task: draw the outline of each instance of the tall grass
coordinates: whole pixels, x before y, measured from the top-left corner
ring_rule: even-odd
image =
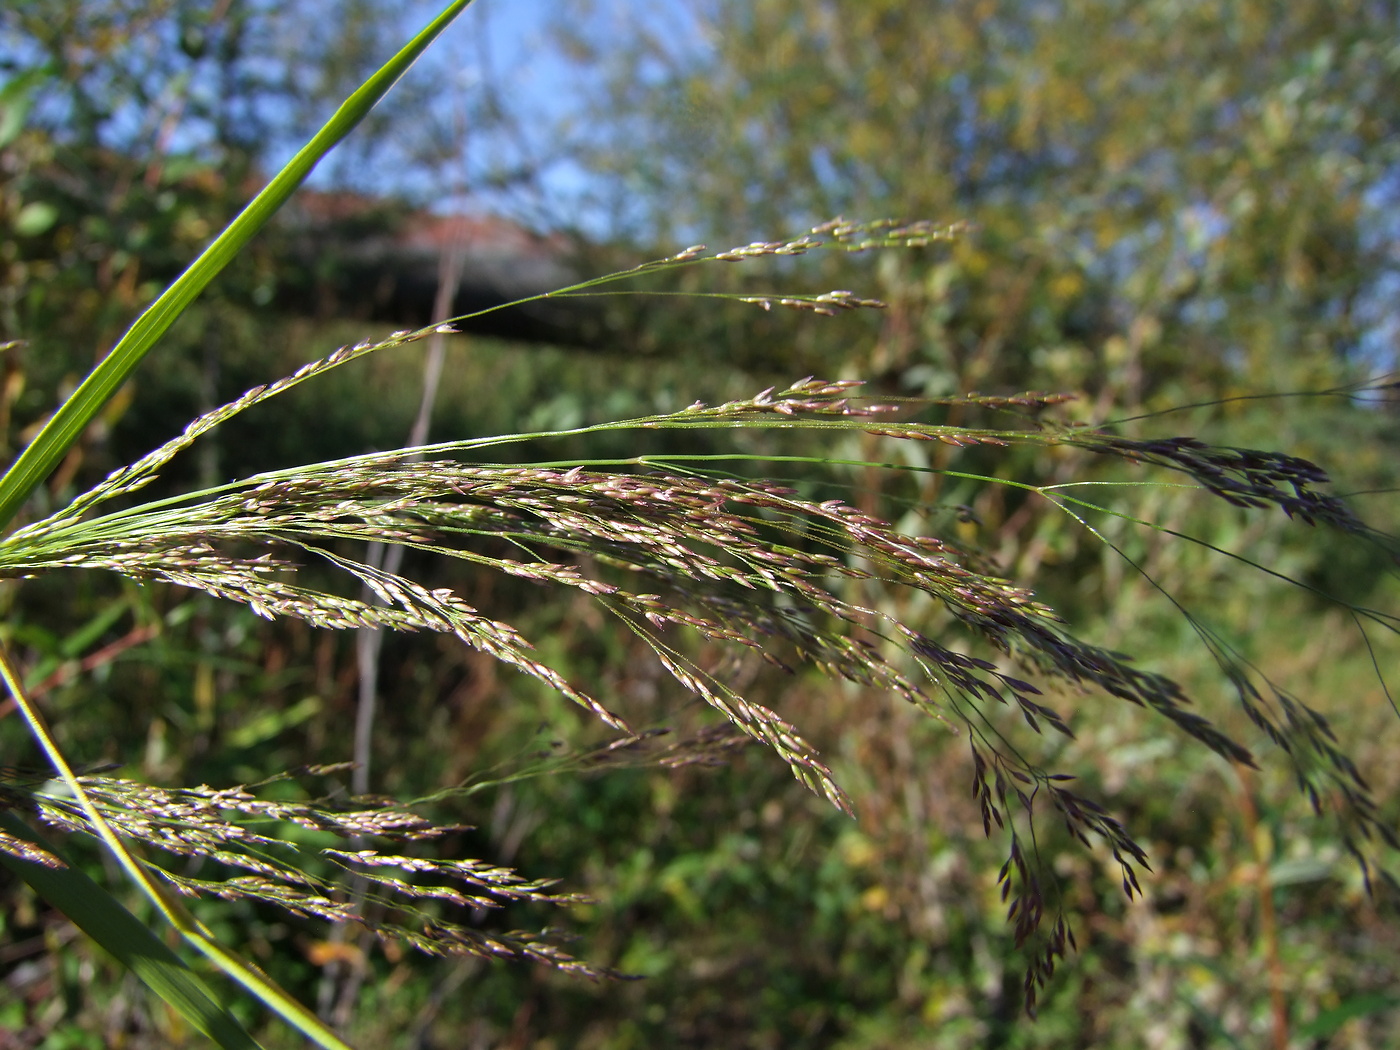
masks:
[[[1031,953],[1023,989],[1029,1009],[1075,938],[1035,830],[1049,818],[1092,851],[1106,851],[1126,893],[1137,894],[1148,857],[1128,827],[1009,737],[999,706],[1017,713],[1031,732],[1073,735],[1075,690],[1094,690],[1148,710],[1209,752],[1247,768],[1261,759],[1193,708],[1181,685],[1075,636],[1052,608],[956,538],[910,533],[843,498],[825,498],[771,477],[774,470],[923,472],[1018,488],[1105,541],[1102,514],[1161,530],[1110,499],[1142,490],[1201,489],[1231,506],[1390,546],[1333,493],[1317,465],[1280,452],[1211,446],[1189,437],[1133,438],[1057,416],[1068,395],[1041,393],[911,400],[865,398],[857,381],[808,378],[719,405],[701,403],[579,428],[447,441],[270,471],[144,503],[138,496],[176,456],[228,420],[351,362],[451,331],[451,322],[341,348],[192,421],[181,434],[46,517],[14,529],[0,543],[0,577],[97,570],[199,590],[271,618],[295,617],[325,629],[375,628],[448,634],[572,699],[618,734],[587,762],[683,764],[721,756],[744,736],[772,750],[798,781],[847,812],[851,801],[816,748],[780,713],[744,695],[719,653],[751,654],[788,673],[816,672],[902,699],[964,735],[974,761],[973,791],[986,833],[1003,837],[1007,858],[999,876],[1017,940]],[[331,770],[271,771],[259,785],[163,788],[74,771],[8,655],[0,655],[0,674],[62,782],[6,788],[8,807],[50,827],[93,834],[183,941],[321,1047],[345,1047],[340,1037],[192,917],[180,897],[254,901],[337,923],[351,922],[423,952],[523,959],[601,977],[538,930],[492,935],[447,914],[525,900],[566,906],[574,897],[480,860],[427,859],[405,846],[451,833],[404,805],[366,797],[287,804],[258,789]],[[461,595],[376,563],[361,553],[370,542],[388,544],[588,597],[619,628],[643,640],[683,693],[704,700],[729,726],[664,746],[582,683],[566,680],[517,629],[468,604]],[[0,512],[8,522],[168,327],[466,2],[454,3],[377,74],[140,319],[0,480]],[[14,813],[4,814],[0,858],[220,1046],[257,1045],[198,976]],[[1279,687],[1201,626],[1201,637],[1243,710],[1271,741],[1315,809],[1336,819],[1368,879],[1396,838],[1323,715]],[[794,237],[713,252],[701,246],[539,298],[645,293],[647,277],[674,269],[825,251],[903,250],[966,235],[956,224],[835,219]],[[1142,467],[1142,479],[1120,487],[1022,484],[982,471],[927,467],[846,452],[853,434],[878,451],[886,442],[1113,457]],[[664,454],[647,449],[651,435],[676,431],[793,433],[808,439],[791,453]],[[625,458],[503,462],[508,448],[622,433],[638,450]],[[811,294],[777,290],[741,301],[828,316],[882,305],[845,289]],[[863,596],[887,588],[918,596],[908,616]],[[1393,633],[1397,618],[1384,611],[1349,606],[1358,623]],[[288,824],[315,833],[316,848],[277,829]],[[369,887],[364,895],[343,892],[352,875]],[[983,414],[984,426],[945,421]]]

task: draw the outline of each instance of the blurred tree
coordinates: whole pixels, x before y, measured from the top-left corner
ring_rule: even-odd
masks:
[[[588,61],[615,62],[615,74],[588,130],[584,159],[608,184],[634,238],[647,243],[684,242],[717,230],[766,238],[840,213],[970,219],[979,228],[950,261],[921,266],[882,260],[878,276],[893,307],[872,360],[860,361],[931,392],[1033,383],[1115,390],[1125,402],[1243,384],[1255,389],[1324,382],[1344,363],[1394,367],[1396,356],[1385,300],[1395,274],[1393,204],[1400,111],[1390,85],[1400,66],[1395,5],[1361,0],[1306,0],[1283,9],[1265,0],[1185,7],[1169,0],[1065,4],[971,0],[716,0],[692,5],[672,25],[642,18],[605,40],[571,36],[572,51]]]
[[[882,259],[854,280],[893,304],[871,344],[842,329],[804,325],[795,340],[781,311],[665,306],[635,341],[668,354],[670,368],[597,368],[547,355],[463,359],[453,397],[484,400],[504,430],[532,410],[544,425],[670,396],[679,404],[729,377],[693,369],[691,355],[792,375],[850,368],[920,392],[1040,385],[1090,390],[1084,416],[1264,386],[1329,384],[1350,365],[1389,360],[1378,313],[1390,258],[1383,209],[1393,188],[1395,17],[1385,5],[1307,3],[1284,11],[1258,2],[1180,10],[1164,2],[1064,4],[725,1],[704,12],[713,51],[696,54],[652,17],[630,41],[607,107],[589,127],[593,171],[618,176],[615,213],[636,242],[773,235],[841,211],[972,218],[981,230],[947,255]],[[1045,840],[1075,906],[1097,913],[1074,986],[1038,1030],[1019,1022],[1010,942],[967,788],[966,753],[900,708],[801,681],[780,699],[824,737],[862,795],[862,827],[816,825],[806,796],[785,791],[782,770],[747,764],[708,792],[663,774],[502,791],[490,833],[517,844],[543,812],[578,814],[539,837],[551,871],[585,872],[607,926],[599,950],[655,980],[608,990],[617,1008],[526,973],[498,973],[455,1006],[453,1040],[468,1018],[514,1042],[584,1029],[596,1045],[1018,1045],[1141,1045],[1146,1024],[1196,1010],[1235,1033],[1253,1034],[1281,949],[1315,964],[1299,1016],[1316,1020],[1325,1004],[1362,1002],[1393,975],[1393,936],[1274,794],[1237,830],[1237,783],[1177,742],[1091,711],[1061,759],[1143,829],[1164,869],[1152,909],[1129,910],[1054,840]],[[244,1],[201,4],[42,0],[4,9],[4,163],[5,339],[23,333],[38,347],[21,424],[48,409],[59,372],[96,351],[237,203],[283,118],[304,116],[352,79],[381,9]],[[108,739],[113,725],[147,726],[147,775],[170,780],[195,758],[214,780],[301,744],[287,729],[307,718],[312,750],[343,755],[337,722],[284,695],[311,672],[329,710],[348,689],[329,640],[302,629],[279,641],[250,618],[200,613],[188,638],[168,627],[154,658],[80,732]],[[1042,563],[1065,568],[1060,608],[1101,612],[1099,627],[1168,649],[1190,636],[1189,623],[1138,608],[1144,584],[1064,518],[1049,526],[1000,486],[891,489],[857,477],[851,501],[877,509],[880,499],[1003,556],[1028,580]],[[402,692],[384,776],[409,793],[465,776],[489,751],[483,722],[507,738],[567,716],[518,688],[507,706],[482,663],[421,649],[394,669]],[[1107,520],[1102,530],[1162,582],[1209,603],[1230,583],[1229,612],[1278,651],[1315,652],[1299,635],[1330,633],[1300,601],[1271,602],[1231,564],[1210,570],[1166,535]],[[530,605],[560,665],[619,694],[656,695],[643,647],[610,637],[574,606]],[[286,442],[386,443],[401,428],[383,419],[388,372],[309,401]],[[254,306],[272,301],[275,251],[262,248],[166,351],[237,336],[241,354],[259,353]],[[1307,441],[1328,441],[1393,488],[1393,423],[1346,407],[1308,414]],[[1281,900],[1300,940],[1250,950],[1250,907],[1268,895],[1269,860],[1303,865],[1308,897]],[[361,1022],[391,1040],[403,1036],[416,961],[380,960]],[[146,426],[165,436],[198,406],[179,402],[207,376],[197,358],[184,379],[145,378]],[[928,463],[1044,481],[1077,474],[1058,456],[1000,460],[939,447]],[[1213,516],[1212,541],[1277,552],[1275,531]],[[375,138],[334,173],[357,190],[375,189],[368,161],[404,151]],[[1303,565],[1350,584],[1370,570],[1332,552]],[[1359,658],[1355,643],[1321,657],[1352,693]],[[524,599],[475,580],[464,591],[514,616]],[[284,927],[268,935],[285,969],[308,969]],[[1288,426],[1273,408],[1236,421],[1241,432]],[[1207,979],[1175,949],[1181,938],[1220,971]],[[163,591],[144,621],[188,615]],[[55,622],[79,606],[67,590],[52,595]],[[220,731],[244,743],[206,762]],[[1170,669],[1207,690],[1199,666],[1179,662]],[[732,278],[770,288],[760,268]],[[1367,970],[1331,965],[1346,952]]]
[[[156,0],[23,0],[0,9],[0,226],[7,234],[0,249],[0,342],[25,340],[5,358],[16,379],[7,388],[5,418],[21,433],[49,412],[63,383],[72,382],[113,343],[125,326],[248,199],[268,166],[298,143],[381,58],[382,41],[399,36],[403,5],[367,0],[342,5],[331,20],[318,5],[282,0]],[[180,323],[162,369],[108,410],[108,427],[89,437],[89,467],[111,467],[92,442],[114,441],[116,458],[129,458],[160,442],[186,418],[266,376],[282,343],[279,314],[324,316],[346,308],[344,289],[366,266],[345,247],[397,228],[410,209],[391,192],[442,192],[434,173],[448,163],[441,126],[454,120],[486,135],[502,118],[481,90],[443,98],[440,77],[420,77],[381,104],[319,179],[322,203],[261,237]],[[200,469],[207,478],[219,473],[212,444]],[[70,471],[58,475],[58,488],[72,480]],[[143,411],[126,413],[134,395]]]
[[[778,380],[809,372],[876,376],[888,389],[927,394],[1041,388],[1084,391],[1077,418],[1096,422],[1268,391],[1324,389],[1400,367],[1394,309],[1399,104],[1389,86],[1400,69],[1400,10],[1365,1],[1183,5],[1165,0],[1073,4],[983,0],[699,0],[598,32],[566,31],[572,55],[614,67],[578,149],[629,251],[656,255],[692,241],[781,237],[838,214],[969,220],[976,229],[946,253],[809,264],[833,286],[866,289],[891,304],[866,341],[834,328],[797,324],[751,309],[663,301],[615,307],[614,331],[641,351],[740,365]],[[1360,740],[1393,717],[1365,640],[1324,600],[1275,592],[1244,566],[1262,563],[1342,595],[1393,586],[1394,564],[1382,553],[1289,539],[1268,524],[1205,514],[1163,493],[1139,504],[1138,515],[1238,554],[1234,562],[1125,520],[1086,515],[1095,533],[1045,503],[969,479],[983,473],[1037,485],[1126,481],[1124,472],[1055,456],[1008,458],[941,449],[913,461],[934,471],[919,490],[857,477],[865,507],[938,519],[1039,589],[1084,629],[1182,677],[1212,716],[1243,728],[1243,715],[1223,709],[1218,671],[1196,631],[1215,629],[1260,666],[1307,671],[1309,695],[1341,697],[1346,739]],[[1299,854],[1324,855],[1337,844],[1289,808],[1287,783],[1255,784],[1191,762],[1175,741],[1119,719],[1086,717],[1073,748],[1117,811],[1150,824],[1164,890],[1186,902],[1131,920],[1087,951],[1085,986],[1066,990],[1058,1018],[1087,1045],[1202,1045],[1242,1030],[1221,1003],[1270,1018],[1276,1046],[1288,1044],[1290,995],[1309,1002],[1298,951],[1317,952],[1310,972],[1345,984],[1364,979],[1334,938],[1348,928],[1358,944],[1393,932],[1356,917],[1334,883],[1288,897],[1293,936],[1272,930],[1273,870],[1289,841]],[[828,693],[812,719],[874,783],[905,785],[903,798],[873,788],[861,803],[889,908],[916,929],[941,908],[938,841],[954,833],[957,756],[930,739],[912,748],[897,713],[884,716]],[[1392,400],[1364,407],[1333,399],[1221,403],[1190,414],[1123,424],[1130,433],[1188,430],[1245,447],[1280,442],[1330,465],[1378,521],[1393,507],[1400,440]],[[931,1025],[930,1045],[1069,1045],[1065,1032],[1013,1033],[993,1011],[992,1031],[961,1037]],[[1229,871],[1261,918],[1233,933],[1211,872]],[[952,950],[911,986],[928,1022],[946,985],[938,973],[965,960]],[[899,1045],[910,1037],[891,1016],[890,1035],[871,1022],[868,1046]],[[1212,974],[1188,994],[1185,957],[1210,958]],[[1204,851],[1202,830],[1241,820],[1239,849],[1220,833]],[[1117,983],[1120,973],[1165,975],[1162,988]],[[732,288],[770,288],[773,280],[746,267]],[[1190,611],[1152,602],[1159,586]],[[851,458],[887,456],[871,442]],[[911,971],[928,958],[906,944]]]

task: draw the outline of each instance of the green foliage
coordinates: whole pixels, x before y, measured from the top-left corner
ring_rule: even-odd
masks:
[[[3,818],[5,849],[0,852],[0,863],[17,872],[85,930],[127,968],[221,1047],[239,1050],[257,1045],[184,962],[101,888],[72,865],[33,841],[33,832],[7,812]]]
[[[688,359],[646,364],[570,360],[559,351],[474,346],[451,383],[473,412],[460,435],[425,449],[353,454],[403,430],[390,417],[392,370],[380,358],[402,355],[441,326],[277,362],[285,377],[204,412],[178,437],[74,495],[78,425],[96,418],[98,397],[64,410],[28,476],[6,476],[11,505],[66,454],[68,465],[0,544],[13,698],[65,784],[6,776],[6,804],[38,821],[100,838],[146,899],[135,912],[173,926],[189,945],[322,1046],[342,1039],[297,1002],[342,964],[365,980],[355,1030],[364,1045],[577,1031],[580,1045],[1141,1045],[1147,1026],[1226,1042],[1268,1026],[1321,1038],[1392,1008],[1393,930],[1361,881],[1384,872],[1393,845],[1384,702],[1395,544],[1363,521],[1385,520],[1395,461],[1389,385],[1360,380],[1307,401],[1256,403],[1231,396],[1262,378],[1256,348],[1316,386],[1349,371],[1334,354],[1351,319],[1330,305],[1368,295],[1360,240],[1346,238],[1360,205],[1316,235],[1358,249],[1314,282],[1310,226],[1291,259],[1302,276],[1247,288],[1281,250],[1271,239],[1292,205],[1211,241],[1200,296],[1161,292],[1181,245],[1151,223],[1086,242],[1093,207],[1146,177],[1159,150],[1202,149],[1190,118],[1165,146],[1132,108],[1161,104],[1157,82],[1116,73],[1011,9],[994,19],[950,7],[932,22],[977,43],[990,64],[967,86],[904,4],[720,7],[731,67],[684,88],[729,119],[708,152],[745,157],[759,210],[781,200],[768,231],[815,204],[861,204],[857,186],[977,219],[978,232],[930,224],[832,220],[797,236],[715,252],[697,246],[552,296],[630,303],[637,292],[695,291],[688,274],[741,275],[704,300],[700,341],[759,338],[767,375],[777,329],[753,325],[884,306],[848,291],[785,291],[796,280],[845,272],[819,261],[901,247],[865,276],[888,293],[872,352],[804,325],[798,358],[873,373],[890,397],[849,382],[698,373]],[[409,802],[344,797],[330,768],[268,774],[345,750],[345,653],[328,631],[382,627],[439,637],[406,641],[390,665],[395,701],[378,730],[384,789]],[[68,770],[63,752],[127,761],[144,745],[143,778],[242,787],[170,788]],[[75,223],[32,206],[44,180],[7,187],[5,221],[22,237]],[[532,957],[564,972],[637,973],[648,981],[583,988],[565,978],[484,965],[493,956]],[[690,196],[694,214],[659,207],[682,231],[714,224],[712,208],[745,203],[720,180]],[[965,144],[923,198],[893,190],[933,147]],[[528,906],[570,903],[585,933],[580,963]],[[317,937],[305,917],[353,918],[385,941],[372,960],[361,943]],[[170,306],[192,347],[226,327],[221,304]],[[61,303],[44,252],[10,256],[10,294],[42,284]],[[1270,82],[1268,71],[1232,69],[1205,97],[1224,109]],[[1159,417],[1137,411],[1208,395],[1186,430],[1212,440],[1163,436]],[[1316,671],[1321,695],[1371,689],[1350,711],[1296,696],[1285,682],[1297,670]],[[870,90],[851,98],[823,93],[829,79],[801,63],[828,61],[862,72]],[[1078,402],[1055,394],[956,395],[1046,379],[1088,389]],[[66,913],[98,938],[137,920],[101,896],[94,920]],[[1363,35],[1340,53],[1338,78],[1353,88],[1374,57]],[[153,328],[99,368],[111,389],[159,333]],[[1322,354],[1297,346],[1300,317],[1336,322]],[[565,889],[513,874],[517,852],[569,879]],[[1320,832],[1283,800],[1293,781],[1327,820]],[[361,555],[372,538],[407,550],[402,570]],[[1124,23],[1106,6],[1085,23],[1107,47]],[[1313,458],[1339,463],[1358,496],[1336,496]],[[184,966],[164,957],[153,985],[173,1003]],[[225,435],[218,459],[182,469],[175,456]],[[1300,90],[1327,94],[1333,58],[1323,55]],[[1121,125],[1087,99],[1112,89],[1125,99]],[[797,784],[782,782],[744,735],[786,760]],[[218,240],[191,274],[230,262],[234,248]],[[240,353],[237,372],[265,371],[266,347]],[[1146,30],[1129,57],[1149,64],[1161,40]],[[22,112],[31,81],[12,81],[4,103]],[[663,327],[642,340],[673,355],[680,344]],[[243,605],[176,599],[168,583]],[[1276,31],[1300,48],[1308,23],[1285,20]],[[235,1006],[269,1047],[284,1036]],[[841,103],[870,111],[831,134]],[[432,968],[403,945],[457,957]],[[17,867],[45,858],[10,838]],[[1328,965],[1344,950],[1365,958],[1354,971]],[[1276,405],[1306,404],[1281,433]],[[63,749],[31,701],[43,693]],[[306,777],[329,774],[330,792],[312,796]],[[670,149],[653,141],[643,159],[664,165]],[[482,832],[461,826],[494,803]],[[1160,207],[1179,218],[1180,199],[1162,191]],[[820,164],[803,135],[826,136]]]
[[[320,131],[297,153],[179,277],[139,316],[122,338],[44,426],[0,481],[0,520],[10,521],[33,490],[45,479],[83,431],[180,314],[184,312],[211,280],[232,260],[308,176],[319,160],[348,134],[470,0],[457,0],[347,99]]]
[[[932,9],[898,0],[726,1],[690,10],[700,32],[667,34],[645,22],[590,45],[584,28],[573,30],[580,53],[615,70],[609,93],[594,107],[580,154],[601,175],[643,244],[685,243],[698,230],[766,231],[837,213],[957,216],[979,229],[946,257],[883,259],[865,271],[859,283],[892,304],[888,322],[852,356],[829,333],[785,341],[804,352],[802,367],[830,370],[807,340],[866,377],[885,376],[921,393],[1032,386],[1090,390],[1098,406],[1165,407],[1227,391],[1314,388],[1332,383],[1337,363],[1376,355],[1393,368],[1393,347],[1381,335],[1387,264],[1388,223],[1398,115],[1388,84],[1400,60],[1390,16],[1369,3],[1304,2],[1282,15],[1265,0],[1184,12],[1175,2],[1055,4],[954,2]],[[733,316],[692,309],[667,328],[697,354],[716,345]]]

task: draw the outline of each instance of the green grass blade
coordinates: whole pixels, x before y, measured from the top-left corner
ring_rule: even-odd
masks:
[[[59,748],[41,714],[27,696],[8,654],[0,646],[0,676],[36,740],[87,816],[91,830],[99,837],[128,876],[185,940],[231,978],[253,994],[265,1007],[275,1012],[323,1050],[354,1050],[311,1012],[255,967],[217,943],[207,929],[194,918],[180,901],[157,885],[143,862],[133,855],[93,802]]]
[[[321,129],[149,308],[141,314],[114,348],[70,396],[0,480],[0,528],[9,523],[32,492],[49,475],[89,423],[132,372],[163,333],[294,192],[319,161],[359,123],[438,35],[467,7],[471,0],[453,0],[437,17],[347,99]]]
[[[76,867],[56,869],[0,852],[0,863],[24,880],[39,895],[82,930],[195,1027],[225,1050],[260,1050],[259,1045],[214,996],[198,975],[123,905]],[[31,842],[58,856],[58,850],[38,837],[27,825],[9,812],[0,812],[0,830]]]

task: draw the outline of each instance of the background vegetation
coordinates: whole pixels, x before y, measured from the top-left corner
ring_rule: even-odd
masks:
[[[569,114],[573,127],[512,126],[508,70],[466,92],[428,75],[383,111],[320,188],[407,196],[396,215],[469,193],[537,220],[553,197],[536,141],[569,142],[577,210],[550,216],[592,273],[713,238],[728,244],[798,232],[834,214],[968,219],[976,231],[946,248],[681,274],[668,288],[851,287],[891,303],[885,314],[824,319],[703,300],[617,300],[571,316],[582,346],[520,345],[477,334],[451,345],[432,432],[451,437],[570,425],[738,396],[806,374],[867,376],[888,395],[1062,389],[1082,393],[1061,412],[1143,437],[1188,433],[1228,445],[1284,449],[1324,464],[1364,517],[1389,527],[1400,455],[1393,373],[1399,34],[1394,5],[1343,1],[1213,4],[722,0],[626,22],[556,19],[591,105]],[[734,749],[718,767],[595,769],[511,780],[507,774],[604,741],[585,712],[449,639],[394,637],[384,646],[372,789],[411,799],[472,778],[494,780],[445,815],[477,826],[444,848],[521,867],[597,898],[566,916],[583,958],[648,978],[603,986],[531,968],[388,953],[245,903],[198,914],[365,1046],[1386,1047],[1397,1027],[1400,929],[1279,763],[1245,774],[1121,705],[1076,698],[1075,739],[1046,750],[1136,832],[1155,868],[1138,903],[1069,840],[1045,842],[1080,920],[1079,949],[1043,995],[1035,1025],[1020,1012],[1021,968],[996,883],[1005,845],[984,840],[965,739],[870,690],[756,675],[750,688],[806,730],[856,799],[856,823],[828,809],[761,749]],[[11,454],[138,311],[242,203],[278,148],[382,59],[380,41],[399,37],[392,5],[350,4],[331,30],[310,5],[42,0],[0,12],[0,343],[6,343],[0,421]],[[1223,729],[1260,746],[1196,630],[1201,623],[1328,716],[1395,823],[1394,708],[1383,686],[1397,649],[1323,596],[1393,609],[1394,565],[1382,553],[1171,489],[1143,488],[1131,511],[1307,583],[1311,592],[1121,518],[1094,521],[1113,550],[1040,502],[946,472],[914,485],[853,471],[840,494],[859,506],[947,531],[1043,594],[1087,637],[1179,679]],[[160,784],[229,784],[351,755],[358,671],[352,638],[117,579],[49,577],[3,592],[6,644],[20,653],[70,756]],[[41,511],[165,440],[194,415],[392,319],[369,318],[337,251],[295,270],[304,234],[290,223],[259,241],[195,308],[38,497]],[[13,1046],[197,1045],[193,1035],[13,879],[5,882],[2,1029]],[[162,480],[183,485],[403,442],[420,398],[417,362],[380,356],[271,405]],[[543,657],[645,723],[700,727],[638,639],[605,631],[589,605],[444,566],[442,582],[542,642]],[[1130,478],[1128,467],[1076,454],[881,447],[859,438],[837,452],[1041,485]],[[458,161],[462,128],[521,141],[507,170]],[[13,716],[0,719],[5,762],[42,765]],[[1333,390],[1369,380],[1370,395],[1249,399],[1258,393]],[[401,186],[365,175],[377,163],[415,172]],[[393,234],[395,208],[358,220]],[[587,447],[597,457],[630,452],[620,439]],[[521,456],[583,454],[555,444]],[[429,73],[462,61],[449,47]]]

